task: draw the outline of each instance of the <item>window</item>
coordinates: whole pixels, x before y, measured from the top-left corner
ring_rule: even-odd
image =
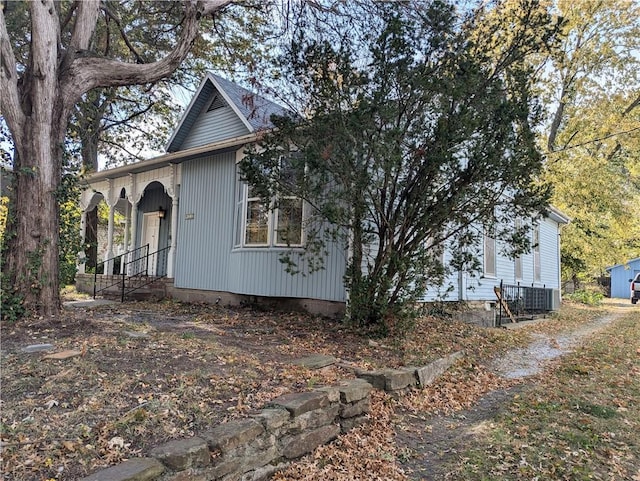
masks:
[[[260,198],[255,195],[251,186],[247,186],[247,192],[245,232],[244,245],[266,245],[269,240],[268,234],[269,232],[269,209]]]
[[[484,238],[484,275],[490,277],[496,277],[496,240],[487,233],[485,233]]]
[[[276,245],[302,245],[302,223],[303,205],[302,200],[296,197],[284,197],[279,201],[279,205],[277,210],[276,225],[275,229],[276,235]]]
[[[541,278],[541,268],[540,245],[539,243],[540,239],[540,230],[539,225],[536,225],[533,231],[533,243],[534,281],[540,282]]]
[[[282,195],[278,200],[275,221],[275,245],[298,245],[302,244],[302,232],[303,204],[301,199],[292,195]],[[281,184],[293,190],[298,184],[298,177],[297,172],[292,164],[293,156],[284,156],[280,159],[279,174]]]
[[[523,280],[523,269],[522,254],[518,254],[518,255],[514,260],[514,274],[516,280]],[[522,222],[520,219],[516,219],[515,223],[516,231],[520,231],[522,227]]]
[[[277,199],[271,205],[267,205],[254,191],[252,187],[241,181],[238,172],[237,191],[235,213],[235,224],[234,245],[237,247],[300,246],[303,242],[303,201],[295,196],[283,196]],[[281,168],[281,175],[291,176],[290,169]]]

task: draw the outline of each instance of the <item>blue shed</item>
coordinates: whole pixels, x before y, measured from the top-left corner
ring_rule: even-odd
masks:
[[[640,257],[637,258],[632,259],[625,263],[607,267],[606,270],[610,273],[611,279],[611,298],[621,298],[630,299],[629,280],[635,277],[640,271]]]

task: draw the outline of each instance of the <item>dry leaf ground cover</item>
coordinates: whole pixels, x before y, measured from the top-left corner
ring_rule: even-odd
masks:
[[[640,481],[640,310],[627,307],[624,313],[619,313],[614,323],[593,334],[573,352],[550,364],[544,373],[503,398],[504,405],[499,409],[496,416],[482,421],[473,427],[473,436],[468,437],[469,445],[453,458],[445,478],[453,480],[600,480],[627,480]],[[568,321],[578,327],[578,319],[567,316]]]
[[[405,409],[424,411],[459,409],[502,382],[486,370],[481,360],[528,342],[531,328],[514,331],[479,328],[448,318],[423,317],[406,343],[393,338],[370,341],[365,335],[348,330],[341,322],[299,314],[163,302],[118,304],[90,309],[67,309],[59,320],[31,319],[16,325],[2,325],[2,406],[1,419],[2,467],[4,480],[64,480],[77,478],[127,458],[143,455],[152,447],[167,440],[189,436],[228,419],[249,415],[273,398],[290,391],[302,391],[353,376],[352,367],[368,368],[422,364],[463,348],[469,356],[434,388],[407,398]],[[371,425],[358,428],[280,475],[279,479],[316,479],[320,472],[323,479],[377,479],[405,479],[390,422],[399,402],[378,394],[372,408],[376,419]],[[296,359],[315,353],[333,355],[343,362],[315,372],[295,365]],[[40,343],[54,343],[56,351],[75,350],[83,354],[64,360],[44,359],[44,353],[24,353],[24,346]],[[557,329],[562,323],[552,320],[531,329]]]
[[[505,470],[505,459],[509,459],[513,468],[518,470],[520,459],[516,455],[506,456],[494,455],[495,443],[486,437],[494,423],[493,418],[506,412],[512,401],[520,399],[523,392],[554,373],[546,370],[545,375],[532,378],[506,380],[496,375],[486,362],[490,357],[504,353],[502,347],[492,349],[485,339],[480,350],[469,350],[467,357],[427,389],[413,392],[399,399],[380,394],[373,401],[374,422],[342,436],[338,441],[317,450],[276,477],[277,481],[293,480],[358,480],[362,479],[405,480],[481,479],[486,480],[508,479],[527,480],[561,480],[596,479],[625,480],[637,478],[611,474],[607,477],[584,477],[563,476],[554,471],[541,470],[539,475],[517,470],[515,475]],[[580,336],[612,321],[618,322],[619,313],[612,313],[611,304],[602,308],[569,305],[564,306],[560,315],[525,326],[516,337],[510,339],[513,347],[531,335],[548,337],[551,341],[576,334]],[[518,418],[512,411],[503,417],[524,430],[534,429]],[[633,433],[637,425],[625,418],[620,422],[629,423],[623,432]],[[632,370],[625,380],[633,382],[638,373]],[[540,387],[539,396],[544,397],[548,385]],[[640,322],[638,310],[629,314]],[[507,444],[502,450],[518,449]],[[633,465],[634,457],[628,457],[627,461]],[[528,415],[536,416],[534,407]],[[626,344],[631,347],[637,339]],[[631,358],[637,354],[632,348]],[[475,449],[465,452],[471,445]],[[540,419],[541,424],[550,419]],[[637,434],[634,442],[638,445]]]

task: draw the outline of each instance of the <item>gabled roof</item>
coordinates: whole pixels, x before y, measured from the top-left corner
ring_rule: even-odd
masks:
[[[559,224],[566,224],[570,223],[571,219],[565,214],[557,208],[553,206],[550,206],[547,213],[548,217]]]
[[[640,261],[640,257],[636,257],[638,258],[630,259],[626,262],[621,264],[617,264],[612,266],[606,267],[605,270],[610,272],[612,270],[615,268],[621,267],[625,267],[638,261]]]
[[[251,133],[272,128],[273,126],[270,120],[272,114],[281,115],[286,114],[286,109],[265,98],[213,73],[209,72],[204,78],[168,142],[166,148],[167,152],[174,152],[179,150],[194,124],[202,112],[208,105],[215,92],[219,92],[227,103]]]

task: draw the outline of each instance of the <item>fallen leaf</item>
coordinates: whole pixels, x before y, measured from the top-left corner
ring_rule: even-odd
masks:
[[[60,352],[47,355],[43,356],[43,360],[44,359],[65,360],[66,359],[82,355],[82,351],[72,350],[66,350]]]

